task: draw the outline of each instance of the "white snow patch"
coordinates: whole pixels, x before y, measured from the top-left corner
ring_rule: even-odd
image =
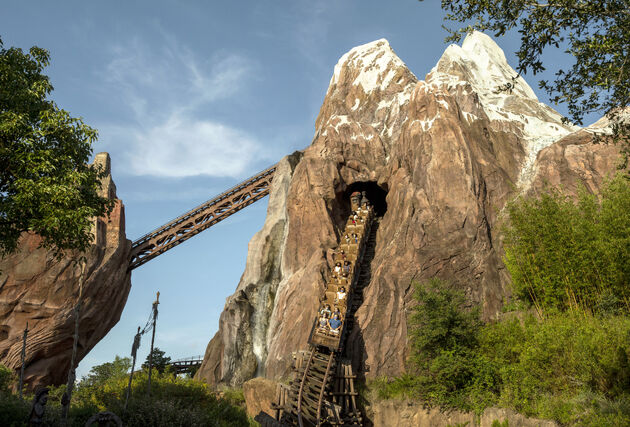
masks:
[[[403,91],[397,93],[393,96],[387,99],[384,99],[379,102],[375,111],[385,108],[392,108],[396,107],[400,108],[410,101],[413,90],[415,83],[412,83],[405,87]]]
[[[384,90],[389,86],[396,74],[396,70],[401,67],[406,68],[405,64],[394,52],[386,39],[380,39],[369,43],[355,47],[341,57],[335,66],[333,75],[331,78],[330,85],[336,84],[339,80],[341,70],[345,67],[353,68],[361,70],[353,82],[354,86],[361,85],[365,93],[369,93],[376,89]]]
[[[436,116],[431,119],[425,120],[421,120],[421,124],[423,131],[425,131],[429,130],[432,126],[434,122],[439,116],[439,114],[436,115]]]
[[[374,135],[372,134],[365,135],[361,134],[360,135],[354,134],[353,134],[350,139],[353,141],[355,141],[360,137],[367,141],[369,141],[373,139]]]
[[[469,124],[473,122],[474,121],[479,120],[479,117],[476,115],[465,111],[461,111],[465,119]]]
[[[354,111],[359,107],[360,101],[357,97],[355,100],[355,103],[351,109],[353,111]]]
[[[339,119],[339,122],[335,125],[334,126],[335,130],[338,132],[340,126],[347,124],[351,124],[350,123],[346,115],[341,115],[339,116],[333,116],[333,118],[335,118]]]
[[[441,117],[440,116],[439,111],[435,116],[430,119],[427,119],[423,120],[417,119],[413,120],[410,124],[410,126],[418,125],[423,129],[421,130],[426,131],[430,129],[437,118]]]
[[[376,111],[381,110],[379,109],[387,108],[391,107],[392,103],[393,100],[389,99],[391,100],[381,100],[377,106]]]
[[[478,96],[481,106],[490,120],[521,123],[527,158],[523,165],[518,183],[519,187],[524,188],[529,186],[533,177],[535,160],[539,151],[566,135],[580,128],[576,126],[563,124],[561,115],[547,105],[539,102],[533,90],[522,77],[517,77],[517,72],[508,64],[502,49],[488,36],[479,32],[473,32],[467,36],[461,47],[456,45],[450,45],[431,72],[428,84],[450,91],[455,90],[458,86],[469,84]],[[480,118],[469,111],[461,111],[468,122]],[[498,90],[508,84],[514,85],[510,90]]]

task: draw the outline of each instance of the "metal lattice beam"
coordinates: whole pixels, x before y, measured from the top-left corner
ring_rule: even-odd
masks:
[[[131,256],[129,270],[134,269],[194,236],[267,195],[277,166],[273,166],[246,180],[216,197],[204,203],[164,225],[143,236],[132,243]]]

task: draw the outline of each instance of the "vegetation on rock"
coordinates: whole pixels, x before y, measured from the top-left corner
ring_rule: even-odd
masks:
[[[41,235],[43,246],[59,250],[72,249],[85,250],[91,242],[91,222],[94,217],[102,216],[111,210],[112,204],[107,198],[99,196],[100,182],[105,173],[88,164],[92,151],[92,143],[97,139],[97,131],[59,107],[47,97],[54,89],[43,70],[49,63],[49,53],[43,49],[33,46],[27,54],[18,48],[5,48],[0,38],[0,138],[0,254],[15,252],[20,234],[29,231]]]
[[[607,184],[599,198],[582,191],[575,203],[554,189],[538,198],[519,198],[509,205],[510,220],[505,227],[506,265],[513,278],[515,296],[521,311],[504,314],[501,320],[483,325],[479,320],[477,308],[468,306],[462,293],[438,280],[416,285],[415,297],[417,304],[410,314],[409,329],[411,352],[407,373],[395,379],[382,378],[371,384],[381,398],[403,397],[418,398],[431,405],[480,413],[489,406],[507,407],[529,416],[555,420],[565,425],[630,425],[630,319],[627,293],[630,259],[630,183],[620,175]]]

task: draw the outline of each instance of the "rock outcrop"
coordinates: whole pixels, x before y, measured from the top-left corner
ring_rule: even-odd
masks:
[[[509,409],[497,408],[487,408],[478,418],[475,414],[456,411],[443,412],[436,408],[430,409],[425,408],[423,402],[386,400],[377,402],[367,408],[367,415],[372,422],[374,427],[385,427],[389,426],[406,427],[431,427],[450,426],[493,427],[497,422],[501,425],[508,425],[512,427],[556,427],[557,423],[547,420],[528,418]]]
[[[529,189],[530,193],[539,193],[547,186],[561,188],[567,194],[576,195],[580,186],[584,186],[589,192],[598,193],[604,180],[609,177],[620,165],[620,146],[613,144],[601,143],[593,144],[593,133],[602,135],[610,131],[610,125],[607,119],[603,118],[594,124],[564,137],[548,147],[540,151],[536,161],[531,185]]]
[[[275,412],[272,407],[272,404],[275,403],[277,383],[273,381],[264,378],[258,377],[245,382],[243,385],[243,393],[245,400],[248,416],[255,418],[261,411],[269,415],[275,415]]]
[[[27,323],[29,329],[26,348],[25,384],[32,389],[38,386],[65,383],[70,365],[73,342],[75,317],[73,313],[79,292],[80,272],[78,256],[67,256],[57,260],[52,252],[40,247],[40,237],[34,234],[21,235],[18,251],[0,261],[0,363],[19,372],[21,364],[22,335]],[[115,207],[108,217],[94,220],[94,242],[87,255],[81,312],[77,358],[77,364],[119,320],[131,286],[128,267],[131,242],[125,238],[124,205],[116,197],[116,189],[110,174],[110,159],[108,153],[98,153],[95,158],[95,163],[100,164],[109,174],[102,181],[101,195],[115,200]]]
[[[501,244],[496,227],[503,205],[518,191],[537,189],[545,179],[573,182],[580,178],[585,161],[595,190],[615,159],[614,149],[593,149],[576,127],[563,124],[561,115],[539,101],[527,83],[508,65],[501,49],[486,34],[472,33],[461,46],[451,45],[423,82],[417,79],[383,39],[352,49],[338,61],[318,117],[313,142],[302,152],[281,160],[272,188],[265,226],[250,242],[247,266],[235,294],[227,300],[218,331],[209,344],[198,376],[213,384],[221,382],[236,385],[256,375],[279,380],[288,376],[291,352],[305,348],[331,261],[330,250],[338,244],[344,220],[349,213],[349,193],[364,189],[382,217],[376,240],[376,253],[371,265],[372,276],[347,344],[356,369],[369,376],[395,375],[403,371],[407,352],[407,309],[412,301],[413,282],[440,276],[463,289],[470,299],[481,304],[485,318],[497,317],[507,290],[508,277],[501,260]],[[555,162],[565,162],[567,167],[556,176]]]
[[[483,427],[492,427],[497,421],[501,425],[506,425],[518,427],[556,427],[557,423],[553,421],[526,417],[509,409],[492,407],[488,408],[479,416],[471,412],[465,412],[454,410],[444,411],[437,408],[426,408],[426,402],[407,399],[402,400],[394,399],[390,400],[370,399],[372,401],[364,407],[367,418],[371,421],[370,425],[377,427],[387,427],[391,426],[404,427],[432,427],[461,425]],[[275,403],[277,382],[262,378],[257,378],[244,382],[243,390],[248,416],[257,417],[262,412],[270,416],[276,415],[271,403]]]

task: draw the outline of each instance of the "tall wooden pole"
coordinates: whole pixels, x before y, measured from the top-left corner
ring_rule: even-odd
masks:
[[[131,353],[133,361],[130,374],[129,379],[124,408],[125,412],[126,411],[130,395],[131,388],[133,375],[135,367],[136,359],[137,355],[137,351],[140,345],[140,340],[141,336],[140,327],[138,327],[137,333],[134,337],[134,341],[132,345],[132,349]]]
[[[67,386],[66,391],[62,399],[62,425],[66,425],[67,421],[67,417],[71,399],[75,378],[75,373],[76,365],[75,367],[79,330],[79,323],[84,276],[86,264],[86,258],[82,256],[80,260],[81,264],[81,274],[79,280],[79,294],[76,306],[75,307],[75,323],[73,345],[70,368],[68,375]]]
[[[23,337],[23,342],[21,354],[21,368],[19,382],[19,396],[20,400],[22,399],[23,395],[22,396],[23,388],[23,381],[25,365],[26,342],[28,333],[28,321],[24,330]]]
[[[152,363],[153,355],[154,343],[156,328],[156,322],[158,314],[159,296],[160,294],[158,290],[156,300],[153,304],[153,319],[152,336],[150,352],[149,357],[149,364],[148,383],[148,387],[147,394],[150,399],[151,391]]]

